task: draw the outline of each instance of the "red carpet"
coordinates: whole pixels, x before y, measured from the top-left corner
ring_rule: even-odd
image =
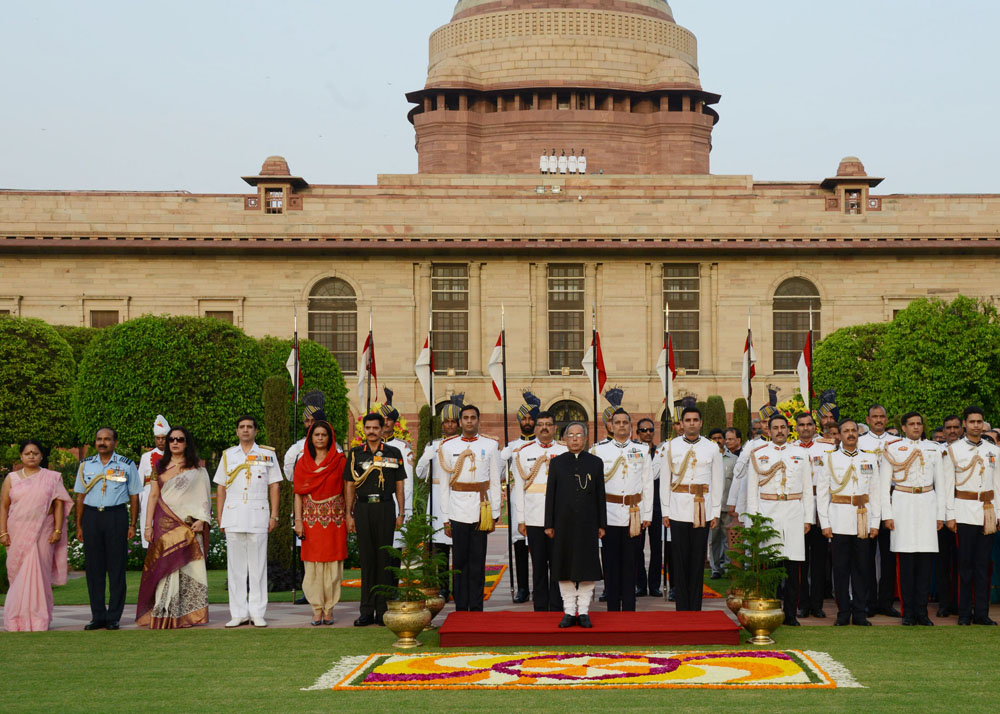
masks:
[[[740,627],[722,612],[590,612],[593,629],[576,627],[560,629],[561,613],[495,611],[491,612],[455,612],[450,614],[439,629],[442,647],[537,646],[560,646],[567,647],[596,645],[605,646],[717,645],[739,645]]]

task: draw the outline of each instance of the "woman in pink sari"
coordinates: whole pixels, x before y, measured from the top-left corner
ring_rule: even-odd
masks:
[[[38,441],[30,440],[20,446],[22,469],[9,473],[0,491],[0,543],[7,548],[7,567],[10,584],[4,607],[4,626],[7,631],[46,631],[52,619],[53,604],[52,585],[65,585],[67,578],[67,519],[71,501],[59,473],[48,469],[46,454]]]
[[[201,466],[192,435],[184,427],[172,427],[167,438],[167,453],[158,461],[152,479],[144,526],[145,539],[150,543],[141,579],[136,614],[136,625],[153,629],[175,629],[208,623],[208,598],[206,560],[211,509],[211,488],[207,471]]]

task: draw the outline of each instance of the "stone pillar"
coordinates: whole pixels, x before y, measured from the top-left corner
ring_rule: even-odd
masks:
[[[468,313],[469,317],[468,334],[468,371],[470,375],[481,375],[483,371],[483,356],[482,352],[483,336],[483,328],[481,294],[481,274],[482,264],[474,261],[469,264],[469,304]]]

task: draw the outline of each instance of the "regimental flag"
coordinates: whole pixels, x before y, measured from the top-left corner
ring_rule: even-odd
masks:
[[[373,334],[371,330],[367,337],[362,351],[358,373],[359,375],[358,388],[359,398],[362,403],[367,403],[365,390],[367,378],[370,373],[372,379],[375,383],[375,388],[377,392],[377,374],[374,350]]]
[[[297,339],[296,339],[285,364],[297,396],[298,392],[303,386],[303,379],[301,366],[301,362],[299,356],[299,347]]]
[[[749,403],[752,393],[752,388],[751,381],[756,375],[756,371],[755,367],[756,357],[752,337],[752,331],[750,325],[750,317],[748,311],[748,330],[743,354],[742,375],[742,393],[744,398]]]
[[[800,392],[804,402],[807,412],[810,408],[811,400],[814,396],[812,389],[812,332],[810,331],[807,336],[805,345],[799,359],[796,371],[799,379]]]
[[[505,387],[504,380],[504,362],[503,364],[504,330],[501,331],[488,364],[488,371],[492,379],[492,385],[494,393],[497,399],[502,401]]]
[[[667,412],[673,420],[674,414],[674,401],[673,382],[677,375],[671,337],[668,332],[665,339],[664,347],[660,354],[657,364],[657,372],[660,378],[663,391],[665,395]]]
[[[429,333],[419,354],[415,366],[415,373],[420,383],[426,398],[431,408],[433,417],[435,411],[435,406],[432,399],[433,360],[432,355],[430,339]]]
[[[594,368],[596,362],[597,384],[597,391],[603,391],[605,385],[607,380],[607,374],[601,348],[599,334],[595,330],[593,340],[591,345],[585,354],[581,364],[592,385],[594,385],[595,379]]]

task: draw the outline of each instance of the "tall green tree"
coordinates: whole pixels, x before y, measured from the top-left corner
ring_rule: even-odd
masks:
[[[725,403],[721,396],[713,395],[708,398],[706,403],[704,420],[707,433],[716,428],[724,430],[727,426],[727,419]]]
[[[64,338],[71,348],[73,353],[74,361],[79,365],[87,348],[93,340],[104,328],[95,328],[79,326],[53,324],[52,328]]]
[[[9,444],[35,437],[48,446],[68,446],[75,443],[70,408],[73,383],[76,367],[70,346],[53,328],[40,320],[5,316],[0,318],[0,444]]]
[[[881,376],[883,371],[880,351],[889,325],[885,323],[869,323],[842,328],[831,333],[816,344],[813,355],[813,385],[817,395],[828,389],[835,389],[841,418],[864,419],[869,405],[881,400],[882,391]]]
[[[263,415],[261,389],[265,376],[259,344],[238,328],[217,320],[204,318],[144,316],[103,330],[89,346],[80,365],[73,393],[73,416],[79,438],[85,443],[91,441],[97,428],[106,425],[116,428],[121,443],[134,451],[152,443],[151,427],[157,414],[162,413],[171,424],[181,424],[190,429],[204,455],[211,451],[219,451],[235,442],[235,421],[241,414],[250,414],[260,420]]]
[[[750,436],[750,425],[748,408],[746,399],[740,397],[734,401],[733,408],[733,413],[732,426],[740,430],[744,440],[749,440]]]

